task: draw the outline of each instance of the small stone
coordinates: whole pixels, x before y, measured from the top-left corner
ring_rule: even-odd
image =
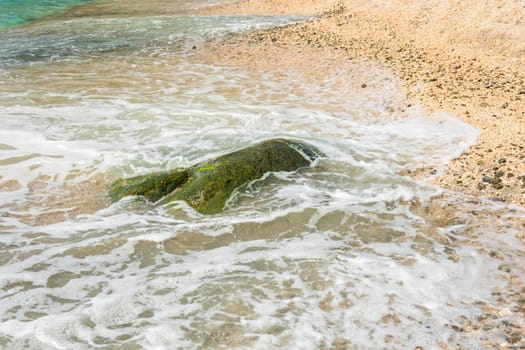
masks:
[[[458,325],[451,325],[451,327],[454,331],[459,332],[464,332],[464,328]]]
[[[492,180],[492,178],[488,176],[483,176],[482,182],[483,181],[485,183],[490,183]]]
[[[498,158],[498,163],[501,164],[503,164],[507,162],[506,158],[500,158],[499,160]]]
[[[444,253],[446,253],[449,259],[455,262],[458,262],[459,260],[459,256],[453,248],[449,247],[445,247],[444,249]]]
[[[493,188],[497,189],[498,190],[502,189],[504,187],[502,183],[495,183],[497,184],[493,184]]]
[[[366,88],[367,86],[367,84],[363,83],[361,86],[361,88]]]
[[[505,173],[503,172],[505,171],[496,171],[494,175],[496,176],[494,177],[500,178],[498,177],[503,177]]]
[[[513,173],[509,172],[507,175],[507,178],[511,178],[515,176]]]
[[[438,169],[434,169],[429,172],[431,175],[436,175],[438,171],[436,170]]]
[[[490,253],[489,251],[489,256],[493,258],[500,259],[498,260],[503,260],[504,258],[504,256],[500,253],[496,251],[491,251]]]
[[[514,332],[516,333],[513,333],[507,337],[507,341],[512,344],[514,344],[520,342],[522,338],[519,332]]]
[[[502,181],[500,177],[494,177],[496,178],[492,178],[490,182],[493,185],[500,184]]]

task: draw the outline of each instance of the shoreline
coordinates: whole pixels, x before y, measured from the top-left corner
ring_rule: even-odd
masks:
[[[321,79],[332,67],[345,67],[360,62],[375,64],[391,71],[401,79],[408,101],[420,102],[427,116],[442,110],[477,128],[480,134],[476,144],[454,160],[436,178],[426,174],[430,182],[448,190],[525,207],[525,44],[518,38],[525,37],[525,8],[520,12],[514,12],[521,5],[499,0],[493,15],[481,20],[475,16],[489,13],[493,10],[479,5],[466,18],[465,7],[446,8],[435,0],[427,0],[416,6],[407,7],[404,0],[395,0],[389,5],[353,0],[341,2],[330,0],[315,2],[311,1],[247,0],[239,2],[213,6],[197,10],[196,14],[296,15],[317,17],[306,22],[231,36],[210,42],[195,54],[201,59],[264,71],[292,70],[297,71],[312,79]],[[514,17],[507,17],[512,26],[500,24],[503,15],[515,13]],[[439,28],[440,38],[431,37]],[[496,33],[492,39],[487,33]]]
[[[431,27],[423,28],[422,32],[412,35],[426,10],[424,4],[440,6],[439,0],[422,0],[419,13],[408,15],[420,20],[413,22],[399,11],[387,11],[387,7],[408,3],[406,0],[393,0],[387,5],[379,1],[347,0],[343,2],[320,1],[312,5],[308,0],[303,7],[294,0],[248,0],[199,10],[199,14],[296,15],[318,11],[313,19],[301,23],[250,32],[212,40],[194,52],[195,58],[200,61],[273,74],[299,73],[303,79],[319,82],[341,71],[356,83],[354,91],[359,94],[361,88],[374,92],[374,70],[380,75],[386,74],[400,80],[400,94],[405,93],[406,108],[416,104],[423,109],[425,117],[432,118],[434,113],[445,112],[477,129],[480,134],[475,144],[443,168],[443,173],[433,176],[433,169],[423,167],[407,175],[435,184],[448,191],[425,207],[413,202],[411,209],[440,227],[450,224],[460,217],[465,210],[469,212],[469,222],[465,225],[475,229],[469,233],[475,236],[487,228],[499,233],[508,232],[510,224],[520,242],[525,243],[523,217],[517,217],[500,227],[500,219],[516,209],[507,205],[525,206],[525,49],[507,50],[497,46],[502,54],[496,57],[494,46],[484,46],[482,41],[468,40],[469,32],[461,33],[461,16],[447,20],[446,15],[437,26],[452,28],[445,37],[431,45]],[[523,326],[518,323],[497,324],[496,320],[512,315],[523,320],[523,285],[521,275],[507,273],[505,286],[498,305],[480,304],[482,314],[465,320],[458,329],[458,337],[486,338],[481,343],[490,348],[505,349],[522,343]],[[467,202],[481,202],[487,199],[506,204],[485,212],[470,209],[468,203],[459,204],[453,200],[456,192],[472,196]],[[525,7],[521,12],[521,16],[507,41],[516,45],[515,29],[525,35]],[[492,341],[491,332],[502,332],[507,342],[499,343]],[[453,338],[438,343],[440,349],[450,349],[454,342]],[[488,9],[480,5],[473,18]],[[468,9],[475,1],[467,0],[461,4]],[[506,0],[494,0],[499,4],[516,5]],[[448,259],[456,259],[453,248]]]

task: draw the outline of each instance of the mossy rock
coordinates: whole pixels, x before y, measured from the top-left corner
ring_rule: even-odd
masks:
[[[157,201],[163,197],[169,194],[179,187],[183,185],[188,181],[189,173],[187,169],[174,169],[174,170],[163,172],[156,172],[125,179],[121,178],[113,182],[110,186],[109,192],[112,202],[115,202],[126,196],[133,195],[140,195],[153,202]]]
[[[111,201],[119,201],[123,196],[134,195],[143,196],[152,202],[156,202],[163,198],[162,203],[178,200],[183,200],[198,211],[204,214],[212,214],[220,212],[233,191],[241,185],[260,178],[267,172],[288,171],[293,171],[311,164],[316,158],[324,156],[319,150],[312,146],[301,142],[281,139],[274,139],[257,144],[195,165],[186,169],[175,169],[170,171],[153,173],[126,179],[118,179],[111,184],[109,191]]]

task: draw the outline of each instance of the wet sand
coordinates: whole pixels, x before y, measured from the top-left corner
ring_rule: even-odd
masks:
[[[304,23],[233,36],[212,42],[194,53],[201,59],[266,71],[297,71],[312,79],[321,79],[331,70],[349,67],[349,76],[364,88],[368,85],[351,71],[356,64],[375,65],[392,71],[402,80],[408,104],[421,103],[427,115],[437,111],[446,111],[480,130],[478,142],[465,153],[456,159],[442,172],[435,176],[424,169],[418,174],[447,189],[517,205],[525,205],[525,39],[525,3],[508,0],[498,0],[487,5],[471,0],[452,5],[435,0],[426,0],[414,4],[405,0],[396,0],[388,2],[352,0],[342,1],[249,0],[241,2],[215,6],[199,10],[198,14],[289,14],[316,17]]]

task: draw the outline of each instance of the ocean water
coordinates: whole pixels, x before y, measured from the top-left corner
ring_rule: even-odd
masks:
[[[236,32],[291,23],[304,19],[287,17],[191,16],[187,11],[212,2],[164,1],[141,2],[110,0],[98,1],[0,32],[0,304],[0,349],[344,349],[485,348],[512,346],[524,328],[520,300],[523,290],[524,262],[522,209],[451,193],[405,174],[419,171],[428,177],[475,142],[478,131],[443,112],[426,116],[416,102],[407,103],[399,79],[386,69],[372,65],[342,66],[317,83],[290,72],[257,72],[200,62],[190,54],[211,38]],[[277,136],[312,143],[328,156],[295,172],[272,173],[237,190],[221,214],[204,216],[182,202],[156,207],[140,198],[126,198],[110,205],[104,189],[114,178],[183,167]]]
[[[29,0],[0,0],[0,29],[11,26],[18,25],[50,15],[60,11],[63,11],[80,4],[87,2],[91,0],[45,0],[41,1]]]

